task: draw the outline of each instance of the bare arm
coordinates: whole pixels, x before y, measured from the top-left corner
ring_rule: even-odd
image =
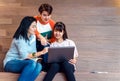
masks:
[[[36,30],[35,33],[38,40],[42,42],[41,43],[42,45],[46,45],[47,43],[47,39],[44,37]]]
[[[29,59],[37,57],[42,55],[48,52],[48,47],[45,48],[41,51],[34,53],[29,54],[28,57]]]

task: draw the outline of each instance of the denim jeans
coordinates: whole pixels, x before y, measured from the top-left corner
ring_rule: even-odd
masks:
[[[10,62],[9,60],[5,66],[4,70],[7,72],[20,73],[20,75],[18,79],[18,81],[35,81],[35,80],[39,74],[42,68],[41,64],[36,62],[32,60],[11,60]]]

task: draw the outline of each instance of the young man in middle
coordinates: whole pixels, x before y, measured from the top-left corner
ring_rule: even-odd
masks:
[[[55,22],[51,19],[51,15],[53,10],[53,7],[49,4],[48,4],[44,3],[46,4],[41,4],[38,10],[39,11],[39,15],[35,16],[35,17],[37,20],[37,28],[36,32],[35,32],[38,39],[37,38],[36,48],[37,46],[37,51],[39,51],[43,50],[43,48],[47,45],[49,44],[47,43],[50,43],[54,41],[54,38],[52,33],[54,26]],[[48,55],[47,53],[41,56],[42,60],[42,62],[41,62],[43,66],[43,69],[44,71],[47,66],[47,63],[46,63]]]

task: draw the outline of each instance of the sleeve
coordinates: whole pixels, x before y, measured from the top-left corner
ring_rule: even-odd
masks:
[[[55,21],[51,19],[50,20],[49,22],[52,29],[53,30],[55,23]]]
[[[40,32],[39,33],[37,29],[36,28],[35,33],[36,37],[39,38]]]
[[[74,57],[78,57],[78,53],[77,48],[74,42],[74,41],[71,40],[70,42],[70,46],[74,46],[75,48],[74,53]]]
[[[28,43],[23,39],[20,39],[16,41],[16,47],[20,56],[21,60],[22,59],[28,58],[27,57],[29,53],[27,49],[29,48],[27,46],[29,45],[25,45]]]
[[[35,33],[36,37],[39,38],[40,33],[36,28]],[[35,19],[38,20],[38,16],[34,16]]]
[[[52,29],[52,30],[53,31],[55,23],[56,22],[51,19],[50,21],[50,25]],[[55,41],[55,36],[54,38],[53,32],[52,32],[52,36],[50,40],[48,41],[51,43]]]

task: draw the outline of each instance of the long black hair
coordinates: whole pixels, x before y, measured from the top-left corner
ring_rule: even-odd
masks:
[[[62,22],[56,22],[55,26],[54,24],[54,28],[53,33],[55,29],[56,30],[62,32],[63,31],[64,32],[63,36],[63,40],[67,39],[68,37],[65,24]]]
[[[20,24],[13,37],[13,38],[18,39],[19,39],[20,35],[21,36],[26,40],[29,40],[28,35],[27,37],[28,30],[32,22],[33,24],[34,20],[36,23],[36,19],[34,17],[30,16],[27,16],[23,18]]]

